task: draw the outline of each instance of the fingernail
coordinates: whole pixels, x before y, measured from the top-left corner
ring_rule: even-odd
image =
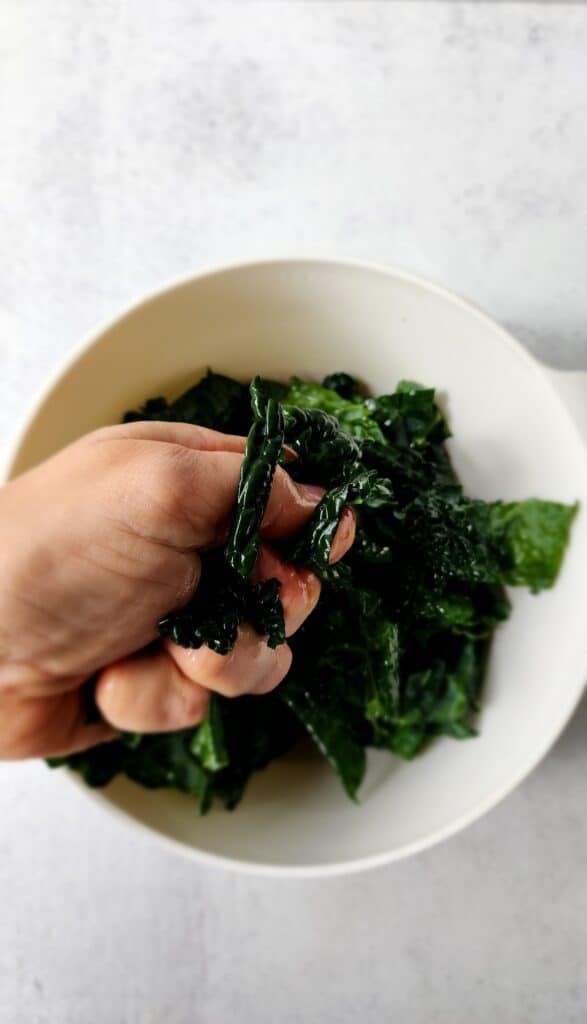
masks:
[[[325,493],[325,489],[317,485],[305,484],[297,484],[298,488],[303,498],[316,505],[320,502]]]
[[[351,546],[354,540],[355,532],[355,516],[354,511],[349,507],[343,508],[343,510],[336,533],[331,545],[329,563],[332,564],[341,559]]]

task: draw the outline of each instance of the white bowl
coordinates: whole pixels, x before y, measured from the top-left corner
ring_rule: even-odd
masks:
[[[485,499],[539,497],[583,503],[556,589],[536,597],[513,590],[513,616],[499,631],[493,646],[478,739],[463,743],[442,739],[410,765],[383,753],[372,754],[358,808],[347,799],[327,765],[304,751],[294,752],[254,778],[241,805],[232,814],[220,809],[201,819],[192,800],[179,794],[147,791],[122,778],[95,795],[102,805],[197,859],[278,875],[316,876],[358,870],[396,860],[448,837],[491,808],[517,785],[546,753],[569,718],[581,694],[587,665],[585,614],[587,603],[587,467],[582,439],[548,374],[503,329],[471,306],[442,289],[397,271],[343,262],[305,260],[236,266],[193,277],[151,296],[88,339],[41,397],[15,447],[8,475],[18,474],[86,431],[119,420],[124,410],[155,394],[173,395],[197,379],[207,367],[243,378],[259,373],[285,378],[292,373],[316,378],[339,369],[358,375],[376,393],[392,389],[401,377],[435,385],[445,395],[454,438],[449,447],[468,493]]]

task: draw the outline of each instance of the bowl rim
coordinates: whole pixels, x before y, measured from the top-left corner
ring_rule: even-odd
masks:
[[[45,383],[36,393],[6,446],[6,453],[0,467],[0,483],[11,479],[15,464],[35,419],[55,388],[83,355],[100,342],[101,338],[124,320],[175,291],[205,279],[243,271],[252,271],[279,266],[297,268],[301,267],[323,269],[329,266],[337,270],[356,270],[399,280],[431,293],[474,316],[489,328],[494,337],[546,383],[566,421],[566,427],[581,448],[585,445],[578,426],[548,373],[547,367],[536,358],[507,330],[479,306],[439,283],[393,265],[359,259],[318,255],[298,256],[281,256],[214,264],[174,277],[126,305],[119,314],[106,318],[85,335],[57,364]],[[154,838],[165,848],[180,853],[183,857],[209,867],[223,868],[252,875],[276,878],[320,879],[358,873],[394,863],[433,847],[462,831],[493,809],[526,779],[552,748],[568,723],[583,695],[585,682],[581,676],[553,727],[511,779],[471,809],[446,825],[397,849],[346,860],[315,864],[272,864],[213,853],[191,846],[162,832],[128,813],[110,801],[104,791],[93,790],[72,774],[63,773],[62,778],[74,785],[125,826]],[[584,656],[587,664],[587,636]]]

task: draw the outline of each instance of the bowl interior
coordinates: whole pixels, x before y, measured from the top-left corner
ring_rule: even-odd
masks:
[[[246,379],[258,372],[286,379],[292,373],[316,378],[335,369],[357,374],[374,393],[392,389],[401,377],[435,385],[443,395],[455,438],[450,443],[456,467],[469,492],[477,497],[514,499],[535,496],[587,503],[586,469],[583,450],[566,412],[539,367],[492,321],[443,291],[396,273],[352,265],[306,261],[262,264],[225,270],[185,282],[139,305],[94,339],[46,394],[22,438],[10,470],[14,476],[88,430],[119,420],[125,409],[154,394],[173,395],[197,379],[207,367]],[[178,795],[147,792],[121,779],[100,796],[113,807],[190,850],[274,869],[315,870],[344,869],[391,859],[447,835],[499,799],[536,763],[559,732],[580,694],[585,666],[584,610],[587,603],[587,524],[581,512],[574,527],[571,549],[556,589],[537,598],[514,591],[514,613],[493,644],[479,739],[467,743],[440,740],[420,759],[407,765],[385,754],[373,754],[359,808],[348,801],[327,766],[303,748],[256,776],[237,812],[215,811],[201,820],[191,800]]]

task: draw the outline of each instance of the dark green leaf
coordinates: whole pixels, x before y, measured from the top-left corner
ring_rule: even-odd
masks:
[[[194,595],[187,605],[159,621],[158,628],[161,635],[184,647],[198,648],[204,644],[217,653],[228,655],[236,643],[239,624],[244,620],[249,621],[260,635],[267,635],[270,647],[276,647],[285,641],[285,630],[282,606],[279,597],[279,583],[275,580],[268,580],[253,585],[228,566],[221,552],[202,554],[202,567],[199,585]]]
[[[343,429],[352,436],[360,439],[369,438],[380,443],[384,443],[384,437],[376,421],[371,415],[365,402],[361,401],[349,401],[341,396],[335,391],[319,385],[303,381],[297,377],[292,377],[290,384],[290,388],[283,401],[285,406],[292,406],[304,409],[318,409],[335,417]]]
[[[285,440],[298,457],[299,462],[288,467],[291,472],[306,482],[320,482],[321,486],[334,487],[348,479],[357,472],[361,456],[361,449],[359,444],[347,431],[342,429],[336,418],[318,409],[303,409],[296,407],[284,406]]]
[[[197,424],[223,432],[240,434],[247,433],[251,420],[247,388],[235,380],[209,371],[199,382],[172,402],[168,403],[162,398],[151,399],[136,411],[126,412],[124,422],[148,419]]]
[[[225,557],[229,565],[244,578],[250,576],[256,560],[260,543],[260,528],[269,496],[274,475],[284,441],[284,429],[283,414],[279,404],[272,397],[266,404],[263,420],[256,420],[248,436],[240,477],[237,495],[237,504],[232,527],[225,550]]]
[[[360,389],[357,380],[348,374],[343,372],[326,375],[321,385],[326,389],[334,391],[343,399],[353,402],[357,402],[361,401]]]
[[[288,392],[288,388],[279,382],[257,376],[252,381],[250,387],[250,393],[251,405],[254,417],[259,420],[265,419],[267,402],[271,399],[283,404]]]
[[[328,491],[318,506],[308,528],[294,544],[286,549],[288,558],[294,562],[319,570],[328,565],[331,544],[337,529],[342,511],[345,507],[365,504],[375,509],[392,501],[392,494],[387,481],[379,479],[374,472],[360,472],[355,476],[341,485]]]
[[[332,714],[331,710],[326,703],[319,703],[310,692],[292,682],[283,685],[283,699],[296,715],[323,754],[328,760],[340,779],[347,794],[354,799],[364,776],[366,764],[364,745],[352,735],[348,725],[342,718]]]
[[[402,381],[394,394],[381,396],[365,401],[368,411],[380,427],[386,440],[395,445],[420,447],[428,443],[442,442],[450,435],[443,416],[435,402],[435,393],[433,389],[427,389],[413,382]]]

